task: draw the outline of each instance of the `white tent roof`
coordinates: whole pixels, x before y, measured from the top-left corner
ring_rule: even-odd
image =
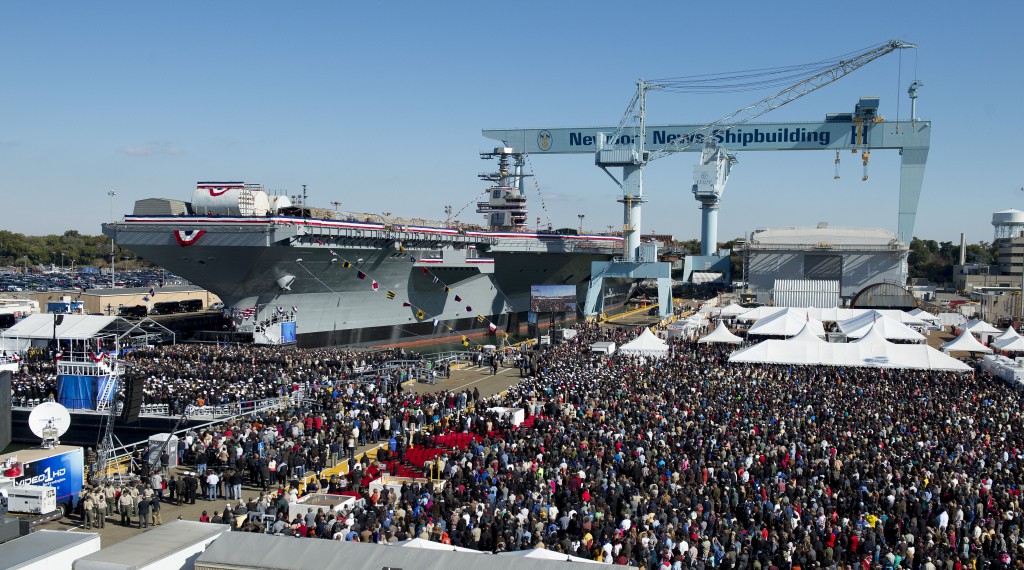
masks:
[[[9,339],[13,338],[22,339],[50,339],[55,336],[60,339],[89,339],[94,337],[101,331],[112,323],[123,320],[118,317],[90,315],[63,315],[62,323],[56,326],[56,334],[54,335],[55,314],[34,314],[27,317],[5,331],[2,336]],[[131,324],[126,322],[126,328],[132,328]]]
[[[603,564],[598,561],[570,555],[553,551],[548,549],[536,548],[537,549],[521,550],[501,553],[500,556],[516,556],[525,558],[576,562],[598,564]]]
[[[913,316],[925,321],[933,323],[938,323],[941,319],[937,316],[927,312],[920,308],[915,308],[908,312],[909,315]]]
[[[965,328],[976,334],[993,334],[1000,333],[999,329],[980,319],[973,319],[966,324]]]
[[[443,544],[419,538],[415,538],[393,543],[393,546],[399,546],[409,548],[416,548],[432,550],[440,550],[483,554],[483,552],[469,548]]]
[[[698,340],[698,344],[709,343],[715,343],[738,344],[743,342],[743,339],[729,331],[726,327],[723,322],[719,322],[718,326],[709,334]]]
[[[803,330],[806,324],[810,324],[814,333],[820,337],[824,337],[825,333],[821,321],[812,318],[799,310],[782,308],[782,310],[770,316],[760,319],[748,330],[748,334],[757,335],[766,335],[791,337]]]
[[[656,336],[649,328],[645,328],[643,332],[635,339],[620,347],[619,352],[623,354],[649,356],[663,357],[667,355],[669,349],[667,343]]]
[[[753,322],[776,314],[788,310],[784,307],[766,306],[760,306],[747,311],[738,315],[737,319],[742,321]]]
[[[926,345],[898,345],[883,340],[881,342],[837,343],[794,342],[790,340],[768,340],[733,353],[729,358],[729,362],[814,365],[939,370],[970,371],[972,367]]]
[[[728,317],[737,316],[745,313],[750,310],[735,303],[731,303],[720,310],[720,315],[724,317]]]
[[[786,340],[789,342],[801,342],[822,343],[826,342],[821,337],[817,331],[821,331],[820,334],[825,335],[820,323],[815,327],[812,321],[807,321],[797,334]]]
[[[871,329],[875,329],[883,338],[895,340],[924,341],[925,337],[904,324],[884,314],[868,312],[854,318],[838,322],[839,329],[849,338],[860,338]]]
[[[873,322],[860,338],[851,342],[851,344],[873,344],[888,343],[888,342],[881,332],[881,327],[877,326],[878,322]]]
[[[691,315],[681,322],[702,326],[709,324],[709,320],[704,314],[696,313]]]
[[[1000,344],[1006,341],[1021,338],[1020,334],[1010,325],[1004,332],[997,336],[992,339],[991,343],[998,346]]]
[[[961,334],[955,339],[941,345],[940,348],[946,352],[956,351],[977,352],[989,354],[993,352],[990,348],[984,346],[974,337],[969,329],[965,328]]]
[[[756,321],[760,319],[769,317],[783,311],[795,311],[801,314],[823,322],[838,322],[858,317],[865,314],[872,314],[889,317],[904,324],[922,326],[927,324],[925,319],[900,310],[888,309],[855,309],[834,307],[830,308],[818,308],[814,307],[802,308],[769,307],[764,306],[753,309],[741,314],[737,318],[742,321]]]
[[[994,340],[991,345],[1002,351],[1009,352],[1024,352],[1024,338],[1017,336],[1017,337],[996,342]]]

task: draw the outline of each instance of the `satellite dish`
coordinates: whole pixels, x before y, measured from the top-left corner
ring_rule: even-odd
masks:
[[[70,428],[71,419],[68,410],[61,404],[51,401],[46,401],[34,407],[28,418],[29,427],[33,434],[42,439],[45,448],[58,442],[59,438]]]

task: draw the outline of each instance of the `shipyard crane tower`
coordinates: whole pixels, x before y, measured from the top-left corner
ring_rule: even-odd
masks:
[[[885,122],[876,115],[878,100],[874,98],[861,99],[854,113],[829,114],[824,121],[765,123],[752,123],[753,119],[831,83],[895,50],[916,47],[900,41],[890,41],[859,52],[807,66],[783,68],[786,81],[796,81],[774,94],[713,122],[702,124],[646,125],[646,91],[663,88],[679,90],[681,83],[668,81],[653,83],[638,80],[636,93],[618,126],[512,129],[483,129],[483,135],[519,152],[538,154],[570,154],[593,153],[597,164],[622,188],[624,249],[621,262],[593,264],[590,288],[584,312],[589,315],[601,313],[603,277],[656,278],[667,284],[670,273],[646,264],[656,252],[640,241],[643,167],[649,162],[677,152],[695,152],[712,141],[727,151],[844,150],[860,151],[865,160],[874,149],[894,149],[900,152],[900,175],[897,238],[907,244],[913,233],[930,143],[931,122],[919,120]],[[662,311],[665,316],[669,310],[667,294],[659,291]],[[624,169],[621,182],[608,168],[616,166]],[[710,263],[715,257],[698,256],[701,263]]]
[[[610,135],[598,133],[595,163],[613,178],[623,191],[624,219],[623,231],[624,241],[623,262],[593,262],[591,283],[585,309],[588,314],[597,314],[600,303],[604,277],[658,278],[661,316],[669,316],[671,309],[670,293],[662,291],[670,286],[670,278],[655,260],[656,254],[650,251],[640,252],[641,220],[641,207],[643,203],[643,169],[648,162],[685,150],[694,145],[716,142],[723,132],[741,125],[832,83],[875,60],[896,50],[917,47],[912,44],[893,40],[837,62],[761,100],[705,125],[686,136],[678,138],[654,152],[646,151],[646,95],[649,90],[666,88],[665,83],[649,83],[640,78],[637,83],[637,90],[617,130]],[[725,172],[716,196],[713,182],[710,192],[705,191],[706,201],[699,192],[696,196],[707,206],[704,219],[706,224],[704,231],[711,230],[707,226],[716,216],[717,201],[724,186]],[[623,173],[621,183],[608,171],[608,167],[622,167]],[[636,128],[630,130],[627,126],[633,117],[636,108]],[[867,137],[867,124],[862,132],[858,127],[858,137]],[[701,250],[715,249],[715,244],[705,244]],[[723,157],[723,167],[732,165],[727,157]],[[712,155],[716,152],[709,149],[708,154]]]
[[[720,146],[713,139],[706,142],[701,155],[700,163],[694,167],[694,181],[692,189],[694,196],[701,204],[701,256],[713,256],[717,251],[717,217],[719,205],[732,166],[738,162],[734,154]]]

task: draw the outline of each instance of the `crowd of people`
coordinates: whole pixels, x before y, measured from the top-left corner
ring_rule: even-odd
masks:
[[[337,384],[381,363],[398,359],[415,359],[420,357],[403,349],[369,350],[362,351],[338,348],[305,349],[248,345],[193,345],[179,344],[135,349],[125,353],[126,373],[144,379],[144,404],[166,404],[172,414],[180,414],[186,406],[219,405],[272,398],[290,392],[295,385]],[[57,397],[57,362],[50,351],[32,348],[24,357],[12,388],[12,400],[15,405],[26,405],[30,402]]]
[[[1021,567],[1020,457],[1024,434],[1018,391],[986,375],[901,370],[729,365],[726,351],[680,342],[667,360],[591,355],[589,344],[610,334],[585,327],[577,339],[538,355],[535,373],[501,396],[480,402],[473,410],[450,409],[449,422],[436,425],[436,436],[448,431],[473,433],[472,442],[446,450],[437,462],[445,483],[443,490],[411,483],[392,496],[360,491],[367,505],[348,513],[293,517],[288,532],[325,538],[382,542],[418,537],[491,552],[541,546],[575,556],[648,568],[772,568],[847,567],[936,568]],[[495,406],[525,408],[532,416],[525,426],[511,427],[480,410]]]
[[[191,470],[170,482],[168,500],[226,501],[209,519],[245,530],[364,542],[393,542],[417,537],[485,551],[506,551],[540,547],[604,562],[654,569],[904,568],[910,570],[1024,568],[1021,491],[1024,424],[1019,391],[987,375],[888,369],[729,364],[727,350],[676,340],[667,359],[591,354],[590,344],[599,340],[627,340],[638,332],[581,325],[576,339],[516,358],[523,379],[503,394],[486,399],[471,390],[413,395],[396,384],[352,383],[345,373],[364,358],[390,358],[391,354],[234,348],[225,353],[209,347],[168,347],[137,353],[137,362],[149,368],[147,389],[155,398],[253,398],[278,391],[283,383],[301,388],[308,401],[296,408],[245,419],[182,438],[178,453]],[[362,485],[362,474],[408,464],[409,450],[427,447],[440,453],[431,467],[444,483],[408,482],[395,492]],[[317,478],[305,492],[328,491],[359,496],[360,506],[342,511],[288,512],[287,503],[301,493],[295,481],[348,461],[350,476]],[[515,427],[488,408],[525,408],[528,421]],[[382,446],[374,459],[358,451],[376,443]],[[253,492],[248,501],[242,497],[243,484]],[[469,434],[456,444],[449,434]]]

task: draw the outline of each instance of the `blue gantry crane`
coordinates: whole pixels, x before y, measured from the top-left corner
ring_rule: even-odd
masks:
[[[621,261],[594,262],[584,314],[593,315],[603,311],[603,278],[657,279],[662,317],[671,311],[669,264],[656,262],[656,250],[640,243],[643,196],[643,171],[647,163],[680,152],[700,151],[703,157],[695,169],[694,196],[702,205],[702,256],[687,259],[689,267],[711,269],[729,261],[716,255],[717,209],[731,168],[736,162],[734,151],[823,150],[851,150],[861,153],[865,171],[873,149],[898,149],[901,155],[900,190],[897,237],[906,244],[912,236],[930,142],[930,122],[917,120],[912,110],[912,121],[885,122],[878,114],[878,98],[861,98],[853,113],[829,114],[823,122],[779,123],[751,123],[754,119],[823,87],[896,50],[915,48],[914,44],[893,40],[845,57],[812,66],[780,68],[782,77],[800,77],[779,91],[715,121],[704,124],[647,126],[646,121],[646,98],[649,90],[680,88],[679,83],[637,81],[637,91],[618,125],[605,127],[540,129],[486,129],[482,134],[520,152],[543,154],[594,153],[596,162],[623,190],[623,252]],[[916,103],[916,91],[922,84],[915,81],[909,93]],[[620,180],[608,168],[622,168]]]

